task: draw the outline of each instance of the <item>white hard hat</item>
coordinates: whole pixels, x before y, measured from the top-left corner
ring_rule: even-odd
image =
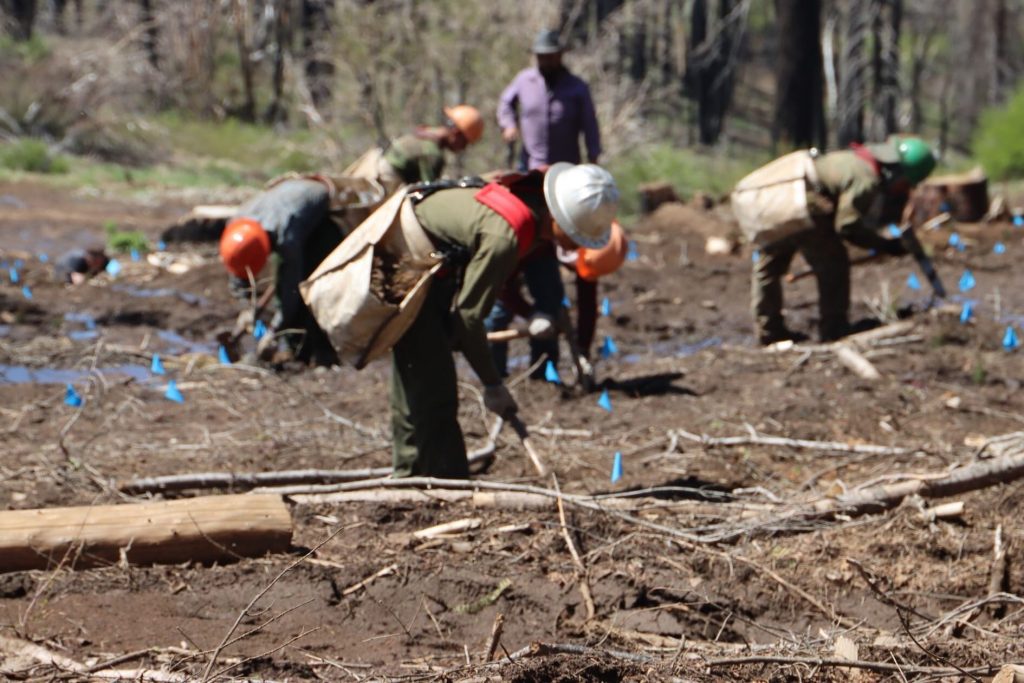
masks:
[[[560,161],[549,168],[544,179],[544,193],[547,205],[554,219],[562,230],[576,243],[583,247],[595,249],[605,246],[609,240],[611,225],[618,207],[619,193],[611,174],[599,166],[592,164],[576,165]]]

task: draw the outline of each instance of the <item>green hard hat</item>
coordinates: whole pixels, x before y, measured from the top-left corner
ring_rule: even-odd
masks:
[[[936,165],[936,158],[929,145],[919,138],[911,137],[899,139],[897,149],[904,175],[912,184],[918,184],[930,175]]]

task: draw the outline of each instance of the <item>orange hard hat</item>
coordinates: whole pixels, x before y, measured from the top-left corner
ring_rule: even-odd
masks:
[[[227,270],[237,277],[247,278],[250,271],[254,277],[265,265],[271,252],[271,242],[268,234],[258,221],[248,218],[237,218],[230,221],[222,234],[220,242],[220,256]]]
[[[628,249],[628,240],[621,226],[617,220],[612,220],[611,225],[610,238],[606,245],[598,249],[581,248],[578,253],[577,263],[577,274],[584,280],[593,282],[618,270],[625,261]]]
[[[484,121],[478,109],[469,105],[456,105],[458,106],[444,108],[444,112],[453,126],[463,133],[468,143],[472,144],[479,140],[482,136],[484,128]]]

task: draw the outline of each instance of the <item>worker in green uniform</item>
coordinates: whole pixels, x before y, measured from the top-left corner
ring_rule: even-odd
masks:
[[[850,262],[843,240],[878,253],[899,256],[908,253],[900,240],[882,237],[878,232],[886,216],[897,215],[908,200],[911,188],[925,179],[935,167],[936,159],[930,147],[920,139],[892,137],[885,144],[853,145],[850,149],[817,156],[813,159],[815,178],[808,183],[807,206],[812,225],[803,230],[772,243],[763,245],[755,256],[752,283],[752,305],[759,342],[765,345],[803,336],[786,328],[783,315],[782,282],[796,253],[802,254],[817,279],[819,298],[819,331],[822,341],[835,340],[849,333],[848,313],[850,300]]]
[[[444,126],[437,127],[419,126],[414,132],[394,139],[387,146],[370,149],[342,173],[347,176],[379,181],[390,196],[399,186],[438,180],[442,177],[445,164],[445,150],[457,153],[481,139],[484,127],[483,118],[475,107],[467,105],[458,105],[444,109],[447,119]]]
[[[463,436],[457,420],[458,398],[453,350],[460,350],[484,386],[483,399],[487,409],[505,418],[515,414],[518,405],[503,382],[488,345],[484,323],[502,287],[519,262],[540,240],[553,239],[567,248],[606,244],[619,195],[611,175],[599,166],[558,163],[544,173],[536,172],[509,186],[491,182],[483,187],[457,187],[412,193],[407,200],[413,202],[416,218],[441,252],[448,255],[448,271],[434,280],[425,303],[411,326],[393,348],[391,395],[394,473],[396,477],[415,475],[465,479],[469,473]]]

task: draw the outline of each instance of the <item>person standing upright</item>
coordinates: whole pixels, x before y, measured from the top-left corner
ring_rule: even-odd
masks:
[[[545,28],[538,33],[532,47],[537,66],[521,70],[501,94],[497,115],[503,138],[509,145],[522,141],[518,170],[529,170],[559,162],[581,163],[579,139],[582,134],[587,152],[587,161],[597,164],[602,151],[599,127],[589,87],[586,82],[568,70],[563,63],[564,48],[558,32]]]
[[[522,171],[543,168],[559,162],[581,163],[580,140],[582,135],[589,163],[597,164],[601,153],[600,133],[590,90],[586,82],[569,71],[563,63],[564,48],[557,30],[543,29],[537,35],[532,47],[537,65],[520,71],[502,93],[496,115],[504,138],[512,150],[517,142],[522,142],[517,167]],[[526,285],[534,299],[534,309],[554,320],[559,320],[565,294],[553,243],[540,250],[521,266]],[[555,339],[530,339],[531,365],[545,356],[557,365],[559,340]],[[500,300],[487,320],[487,331],[505,330],[514,315]],[[504,372],[507,343],[492,344],[496,361]],[[544,377],[541,366],[534,374],[535,378]]]

